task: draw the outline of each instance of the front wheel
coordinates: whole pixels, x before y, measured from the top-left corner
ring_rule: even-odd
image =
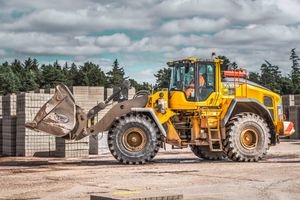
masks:
[[[228,158],[234,161],[257,161],[263,157],[266,153],[269,147],[270,139],[270,131],[267,124],[263,118],[256,114],[247,112],[245,112],[236,115],[230,119],[226,126],[226,132],[227,136],[223,146]]]
[[[120,162],[127,164],[143,164],[152,160],[155,156],[159,150],[161,142],[161,138],[160,133],[158,129],[152,119],[145,115],[139,114],[131,114],[123,117],[114,124],[108,135],[108,143],[109,149],[112,155]]]

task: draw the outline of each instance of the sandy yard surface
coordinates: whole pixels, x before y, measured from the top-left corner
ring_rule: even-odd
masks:
[[[278,145],[271,148],[266,158],[260,162],[252,163],[238,163],[227,160],[217,161],[206,161],[196,158],[188,149],[168,151],[161,150],[152,163],[144,165],[131,166],[118,164],[110,154],[80,159],[44,158],[0,157],[0,199],[90,199],[90,195],[119,196],[128,198],[132,195],[142,195],[159,196],[167,194],[183,194],[184,199],[294,199],[300,199],[300,140],[291,142],[282,142]]]

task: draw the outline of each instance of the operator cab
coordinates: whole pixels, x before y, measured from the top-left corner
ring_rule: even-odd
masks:
[[[185,59],[171,62],[167,63],[171,70],[170,91],[184,91],[187,101],[205,101],[209,97],[211,93],[215,92],[216,86],[216,68],[215,64],[213,60],[201,60],[194,58],[189,58]]]

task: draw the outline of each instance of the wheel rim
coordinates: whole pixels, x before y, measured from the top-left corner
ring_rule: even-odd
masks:
[[[132,128],[127,129],[124,134],[122,139],[124,147],[129,151],[133,152],[137,152],[141,150],[145,147],[147,138],[145,132],[141,130],[142,129],[136,127],[132,127]]]
[[[257,131],[256,131],[253,129],[247,129],[243,131],[241,135],[241,143],[244,148],[249,149],[253,149],[257,146],[258,140],[258,135]]]

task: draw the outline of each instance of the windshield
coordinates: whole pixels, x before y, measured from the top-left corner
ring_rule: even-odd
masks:
[[[191,65],[190,63],[179,63],[172,67],[171,76],[170,86],[170,90],[179,90],[183,91],[187,89],[194,81],[194,75],[195,77],[194,68],[194,64]]]
[[[179,90],[184,92],[186,96],[187,100],[194,100],[198,99],[199,101],[203,101],[207,99],[215,90],[215,67],[214,63],[177,63],[172,66],[170,86],[170,90]]]

